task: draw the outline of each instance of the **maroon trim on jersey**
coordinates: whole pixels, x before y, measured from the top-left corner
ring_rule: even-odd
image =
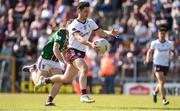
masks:
[[[96,31],[100,29],[100,27],[97,27],[99,28],[92,30],[95,31]]]
[[[76,30],[78,31],[76,31],[71,34],[74,36],[74,33],[80,33],[80,31]]]
[[[72,30],[73,32],[80,31],[75,28],[73,28]]]
[[[77,19],[76,18],[77,21],[83,24],[87,23],[86,22],[86,20],[83,22]]]

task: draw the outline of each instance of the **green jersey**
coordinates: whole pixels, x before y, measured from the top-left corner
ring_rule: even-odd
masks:
[[[58,43],[60,46],[59,50],[62,52],[65,48],[66,36],[66,30],[64,29],[59,29],[59,30],[52,34],[49,40],[42,50],[41,52],[41,56],[45,59],[52,60],[55,56],[53,52],[53,49],[54,43]]]

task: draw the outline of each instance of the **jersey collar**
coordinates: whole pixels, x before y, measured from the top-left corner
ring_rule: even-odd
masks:
[[[86,20],[83,22],[82,22],[77,19],[76,18],[77,21],[83,24],[85,24],[87,20]]]

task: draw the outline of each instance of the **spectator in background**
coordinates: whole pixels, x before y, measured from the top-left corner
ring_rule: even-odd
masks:
[[[15,25],[15,21],[14,18],[15,20],[14,15],[14,10],[10,8],[8,11],[7,20],[8,23],[13,23],[11,24]]]
[[[145,22],[145,18],[143,14],[142,13],[141,11],[140,13],[140,7],[138,5],[134,5],[133,9],[133,13],[136,20],[142,20],[140,21]]]
[[[38,0],[37,2],[36,0],[35,5],[32,11],[32,12],[34,16],[39,18],[41,16],[42,6],[40,2]]]
[[[50,20],[53,15],[53,10],[52,6],[49,2],[49,0],[44,0],[44,2],[42,6],[41,18],[46,20]]]
[[[124,60],[122,67],[123,72],[125,76],[125,77],[132,78],[133,77],[134,63],[134,58],[132,53],[130,52],[128,52],[125,59]]]
[[[157,33],[157,27],[156,22],[155,18],[156,20],[154,13],[152,16],[151,14],[151,19],[148,23],[148,34],[147,34],[150,38],[148,39],[155,39],[157,36],[156,37]]]
[[[11,49],[16,42],[17,38],[16,32],[13,27],[13,24],[11,23],[10,22],[7,26],[7,30],[5,31],[6,41],[10,46],[11,44]]]
[[[38,47],[38,52],[42,52],[41,51],[47,42],[49,38],[48,37],[45,31],[42,31],[42,33],[38,40],[38,44],[37,49]],[[39,54],[38,53],[38,55],[39,55]]]
[[[149,20],[150,15],[154,13],[155,11],[155,9],[152,3],[152,0],[147,0],[145,4],[143,4],[140,10],[141,14],[143,14],[144,17],[146,21]]]
[[[180,25],[180,1],[179,0],[175,0],[172,5],[172,8],[171,15],[173,19],[173,24],[175,24]]]
[[[125,18],[119,19],[121,18],[116,18],[115,22],[116,23],[112,25],[113,30],[114,29],[119,29],[117,30],[121,33],[124,33],[126,28],[126,19]]]
[[[0,16],[1,16],[5,15],[7,11],[7,7],[5,3],[5,0],[0,0]]]
[[[99,11],[98,14],[97,18],[98,16],[97,20],[98,18],[98,23],[100,27],[104,28],[108,26],[108,22],[106,18],[105,13],[103,11]],[[105,23],[107,24],[104,24]]]
[[[67,10],[68,10],[68,6],[61,1],[63,0],[57,0],[57,4],[56,4],[54,12],[54,16],[56,17],[56,22],[58,23],[62,22],[65,18]],[[72,13],[73,13],[73,12],[72,11]]]
[[[17,26],[22,20],[22,17],[26,9],[26,6],[23,0],[18,0],[18,2],[15,7],[15,18]]]
[[[173,35],[171,36],[173,36],[175,41],[179,41],[180,39],[180,25],[176,24],[173,24],[173,30],[172,31]]]
[[[28,6],[27,7],[25,13],[24,13],[22,18],[24,22],[25,21],[28,22],[29,25],[35,18],[33,12],[32,8],[33,9],[31,5],[30,5]]]
[[[20,58],[24,57],[28,54],[31,49],[31,43],[28,39],[27,35],[27,31],[25,27],[21,27],[20,32],[20,37],[18,37],[18,39],[16,43],[13,47],[13,50],[16,57]]]
[[[137,21],[133,12],[131,12],[130,16],[127,22],[127,30],[128,28],[127,33],[129,34],[133,34],[134,36],[134,28],[137,24]]]
[[[30,26],[31,29],[35,28],[40,29],[42,27],[42,23],[39,16],[36,16],[34,22],[33,20]]]
[[[113,94],[115,92],[114,89],[115,87],[114,82],[116,69],[115,60],[114,54],[110,52],[111,53],[106,53],[102,58],[100,64],[100,75],[105,78],[104,85],[106,95],[107,94]]]
[[[15,7],[15,11],[21,13],[25,12],[26,6],[23,0],[18,0],[18,2]]]
[[[130,13],[133,9],[133,4],[132,0],[127,0],[123,3],[122,8],[123,6],[123,17],[128,18],[129,18],[130,14]]]
[[[142,21],[139,20],[137,24],[134,29],[135,36],[137,37],[137,40],[139,44],[142,44],[146,42],[147,40],[147,30],[148,32],[147,27]]]
[[[153,0],[152,2],[153,4],[155,9],[155,13],[159,16],[160,13],[163,8],[163,3],[162,5],[161,0]]]

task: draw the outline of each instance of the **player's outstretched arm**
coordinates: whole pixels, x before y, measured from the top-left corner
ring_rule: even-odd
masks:
[[[100,27],[99,29],[95,31],[95,34],[100,36],[107,37],[111,36],[115,37],[119,35],[119,32],[114,29],[113,29],[110,31],[101,29]]]

